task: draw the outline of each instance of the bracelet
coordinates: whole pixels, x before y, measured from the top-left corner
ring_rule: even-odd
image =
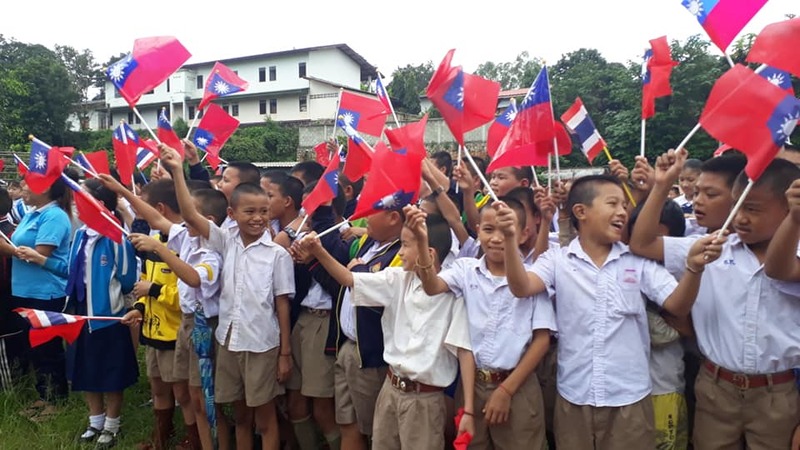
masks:
[[[433,261],[432,261],[426,266],[421,265],[419,258],[418,256],[415,263],[418,269],[423,270],[428,270],[432,268],[433,266]]]
[[[685,269],[690,272],[694,274],[701,274],[704,270],[704,268],[699,270],[698,270],[691,268],[688,262],[688,260],[685,265]]]
[[[289,353],[280,353],[279,356],[284,357],[288,357],[292,356],[291,352]]]
[[[503,390],[509,397],[513,397],[513,395],[503,384],[499,384],[498,387],[499,388]]]
[[[474,416],[472,412],[464,411],[463,410],[463,414],[469,416],[471,416],[475,417]]]

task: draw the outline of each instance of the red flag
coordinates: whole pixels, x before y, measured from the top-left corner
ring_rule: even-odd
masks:
[[[453,446],[455,450],[467,450],[468,447],[473,437],[470,433],[466,432],[457,436],[454,441]],[[459,427],[464,414],[464,409],[459,407],[457,414],[455,418],[455,425],[457,431]]]
[[[486,150],[489,156],[493,157],[502,141],[506,135],[518,112],[516,103],[512,97],[509,105],[493,122],[489,128],[487,138]]]
[[[28,170],[27,166],[21,158],[15,154],[13,154],[17,167],[18,174],[23,177],[27,174]]]
[[[132,53],[111,65],[106,71],[107,78],[113,83],[120,94],[128,103],[133,108],[143,94],[152,90],[163,82],[192,56],[175,37],[169,36],[156,37],[142,38],[135,40]]]
[[[315,155],[315,160],[320,164],[327,167],[331,159],[330,154],[327,147],[328,143],[326,142],[322,142],[318,144],[313,148]]]
[[[713,156],[716,157],[720,156],[726,152],[733,149],[730,145],[722,144],[714,151]]]
[[[335,198],[338,193],[338,180],[339,156],[337,151],[328,163],[325,171],[313,189],[302,202],[302,207],[305,211],[307,215],[312,215],[317,208],[322,204],[330,201]]]
[[[204,109],[207,104],[216,98],[226,96],[246,90],[250,84],[241,78],[232,70],[220,62],[216,62],[210,73],[205,86],[203,97],[198,106],[198,110]]]
[[[348,148],[342,173],[351,181],[356,181],[369,171],[372,161],[373,156],[372,151],[368,145],[353,127],[348,124],[342,119],[337,119],[337,126],[343,129],[348,138]]]
[[[176,150],[181,157],[181,159],[184,159],[184,149],[183,144],[173,129],[170,120],[166,114],[166,110],[165,108],[161,110],[158,118],[157,133],[158,140],[162,143]]]
[[[424,141],[424,135],[426,128],[428,118],[428,114],[425,114],[422,119],[417,122],[411,123],[399,128],[391,130],[387,129],[385,133],[391,147],[391,151],[402,152],[411,152],[423,158],[427,156],[427,153]]]
[[[108,153],[104,150],[99,150],[94,152],[88,153],[82,153],[83,157],[88,161],[94,171],[99,174],[110,174],[110,165],[108,159]]]
[[[729,145],[747,155],[748,161],[745,171],[751,180],[757,180],[788,139],[795,127],[800,114],[800,101],[755,73],[745,66],[736,65],[719,78],[712,89],[700,119],[700,123],[707,132],[716,139]]]
[[[30,159],[25,177],[25,181],[31,191],[37,194],[41,194],[48,190],[53,183],[60,177],[68,161],[58,147],[50,147],[46,144],[34,138],[31,144],[31,152]]]
[[[239,126],[239,121],[227,113],[218,105],[211,103],[207,108],[195,132],[193,139],[195,145],[202,150],[213,155],[218,157],[223,146]]]
[[[672,93],[670,82],[670,77],[672,70],[677,64],[671,57],[671,51],[666,36],[650,40],[651,48],[645,52],[645,59],[642,72],[643,80],[642,115],[642,119],[647,119],[654,116],[655,112],[655,99],[666,96],[670,96]]]
[[[122,239],[122,231],[118,221],[108,209],[73,180],[65,175],[61,177],[73,192],[73,197],[78,214],[78,219],[88,227],[107,237],[117,243],[121,243]]]
[[[123,122],[114,130],[112,136],[112,142],[116,165],[122,183],[126,185],[130,185],[135,169],[137,149],[142,146],[142,142],[137,134],[130,126]]]
[[[27,320],[31,326],[29,333],[29,339],[31,347],[35,347],[45,343],[57,337],[62,337],[69,343],[73,342],[77,339],[87,318],[58,312],[47,311],[25,308],[17,308],[13,310]]]
[[[376,145],[371,168],[357,203],[356,208],[349,220],[355,220],[381,211],[396,210],[417,200],[421,179],[421,172],[422,158],[414,152],[399,153],[390,151],[380,140]]]
[[[509,145],[506,141],[510,139],[507,135],[490,163],[487,167],[487,174],[501,167],[548,166],[548,155],[553,153],[553,139],[517,146]],[[570,154],[572,147],[571,139],[563,124],[555,121],[554,126],[556,143],[558,150],[558,155],[562,156]]]
[[[211,168],[217,172],[216,175],[221,175],[221,171],[219,171],[221,161],[220,157],[211,153],[207,153],[206,160]]]
[[[342,116],[344,121],[354,129],[362,133],[374,136],[380,136],[384,128],[387,116],[390,113],[379,100],[352,93],[344,90],[341,95],[337,117]]]
[[[747,57],[747,61],[762,63],[788,72],[800,78],[800,57],[796,45],[800,40],[800,17],[768,25],[758,34]]]

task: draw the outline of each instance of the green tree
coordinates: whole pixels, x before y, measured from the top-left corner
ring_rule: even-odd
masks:
[[[519,89],[529,87],[535,79],[543,64],[541,59],[537,58],[531,58],[526,50],[517,55],[515,61],[496,63],[489,61],[480,64],[476,70],[475,74],[500,83],[503,90]]]
[[[222,157],[231,161],[235,160],[253,162],[293,161],[296,159],[299,142],[299,134],[296,127],[280,124],[267,118],[266,124],[241,128],[235,132],[223,149]]]
[[[92,109],[86,102],[90,100],[89,96],[91,87],[95,86],[98,80],[103,78],[103,74],[90,49],[85,49],[79,52],[72,47],[56,45],[55,52],[63,63],[68,72],[73,89],[79,100],[75,105],[74,111],[78,117],[80,130],[88,130],[89,115]]]
[[[392,81],[387,87],[388,94],[392,99],[394,107],[396,111],[411,114],[419,114],[421,110],[420,105],[420,97],[424,92],[434,72],[433,63],[429,61],[426,63],[415,66],[409,65],[403,68],[397,68],[392,74]]]

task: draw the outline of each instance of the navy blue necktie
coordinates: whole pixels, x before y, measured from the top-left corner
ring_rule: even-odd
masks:
[[[89,237],[84,233],[82,236],[78,250],[75,256],[77,263],[74,269],[69,273],[67,291],[68,294],[74,294],[77,301],[81,303],[85,300],[86,292],[84,279],[85,273],[85,267],[86,261],[85,248]]]

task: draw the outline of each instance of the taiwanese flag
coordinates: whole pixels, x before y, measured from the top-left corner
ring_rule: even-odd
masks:
[[[649,119],[655,115],[655,99],[671,95],[672,91],[670,83],[670,78],[673,67],[678,64],[671,59],[671,51],[665,35],[656,39],[650,40],[651,49],[646,50],[642,67],[642,80],[643,86],[642,109],[642,119]]]
[[[421,182],[422,159],[419,155],[412,152],[401,153],[391,151],[380,140],[376,145],[371,168],[361,193],[355,210],[349,220],[356,220],[381,211],[391,211],[398,210],[417,199]]]
[[[213,170],[215,170],[216,175],[221,175],[220,166],[222,161],[220,157],[211,153],[206,153],[206,161]]]
[[[385,133],[391,147],[391,150],[397,152],[408,152],[413,153],[422,158],[426,158],[427,154],[424,142],[424,135],[427,123],[428,116],[426,113],[420,121],[408,124],[402,127],[391,130],[387,129]]]
[[[372,162],[373,155],[372,150],[369,146],[358,133],[358,132],[341,118],[337,119],[337,126],[343,129],[348,137],[348,149],[347,154],[342,172],[348,179],[354,182],[358,180],[366,174],[370,169]]]
[[[170,120],[166,114],[166,109],[163,107],[158,117],[157,134],[158,139],[164,144],[176,150],[180,155],[182,160],[184,157],[184,148],[180,139],[172,128]]]
[[[786,143],[800,117],[800,101],[756,74],[751,70],[741,65],[736,65],[717,80],[711,92],[699,121],[707,132],[716,139],[746,154],[748,161],[745,171],[751,180],[756,181],[775,156]]]
[[[509,105],[493,122],[488,131],[486,150],[489,156],[493,157],[503,139],[507,133],[518,112],[516,102],[512,97]]]
[[[226,96],[246,90],[249,85],[246,81],[239,77],[236,73],[220,62],[216,62],[205,85],[203,97],[198,106],[199,111],[204,109],[207,104],[216,98]]]
[[[169,36],[138,38],[134,43],[133,51],[125,57],[108,67],[106,71],[107,78],[113,83],[120,94],[128,103],[133,108],[143,94],[152,90],[164,81],[187,61],[191,55],[175,37]]]
[[[385,88],[379,75],[376,79],[376,94],[379,100],[388,111],[393,111],[392,104],[391,106],[391,101]]]
[[[18,155],[14,154],[13,154],[17,167],[18,174],[23,177],[28,173],[28,168],[26,164],[24,162]]]
[[[202,150],[210,155],[218,157],[222,147],[239,126],[239,121],[227,113],[218,105],[211,103],[208,106],[195,132],[193,139],[195,145]]]
[[[432,77],[426,90],[426,95],[441,113],[454,137],[459,144],[464,145],[464,133],[476,128],[492,120],[495,114],[500,87],[499,83],[474,75],[464,73],[460,66],[450,68],[450,63],[454,50],[450,50]]]
[[[25,175],[25,181],[31,191],[37,194],[41,194],[49,189],[52,185],[61,175],[67,163],[67,159],[58,147],[51,147],[37,139],[33,138],[31,145],[31,152],[27,172]]]
[[[683,5],[700,23],[713,43],[724,53],[730,44],[758,11],[766,4],[767,0],[682,0]]]
[[[554,145],[553,139],[537,142],[530,145],[515,147],[510,147],[503,142],[487,168],[487,174],[500,167],[543,166],[548,166],[548,155],[552,155],[556,154],[560,156],[570,155],[572,148],[572,142],[568,132],[562,123],[556,121],[554,124],[556,152],[553,147]]]
[[[73,198],[78,214],[78,219],[88,227],[119,244],[122,240],[122,230],[119,222],[107,208],[73,180],[65,175],[61,177],[73,192]]]
[[[766,26],[757,36],[747,56],[747,62],[756,62],[766,64],[800,77],[800,54],[798,54],[797,44],[800,40],[800,17],[775,23]]]
[[[55,338],[60,337],[64,338],[68,343],[72,343],[77,339],[86,320],[86,318],[58,312],[46,311],[24,308],[17,308],[13,310],[16,312],[30,323],[29,339],[31,347],[35,347],[43,344]]]
[[[784,90],[788,93],[793,96],[795,95],[790,74],[782,70],[769,66],[765,66],[758,74],[774,85]]]
[[[321,165],[326,167],[329,163],[331,158],[330,153],[327,148],[328,144],[327,142],[322,142],[318,144],[313,148],[315,155],[315,160]]]
[[[313,189],[302,202],[302,207],[308,216],[312,215],[319,206],[334,199],[338,193],[339,159],[338,151],[330,160],[325,171]]]
[[[337,117],[341,116],[345,122],[347,124],[357,131],[372,136],[380,136],[385,125],[386,117],[390,112],[381,101],[346,91],[342,91],[341,95]]]
[[[143,145],[137,133],[125,122],[121,122],[119,126],[114,131],[112,135],[112,143],[117,167],[122,183],[127,184],[131,182],[135,169],[135,157],[137,149]]]
[[[84,171],[87,177],[93,177],[92,172],[99,174],[110,174],[110,167],[107,154],[105,150],[99,150],[95,152],[87,153],[80,152],[75,161],[83,168],[87,170]]]

